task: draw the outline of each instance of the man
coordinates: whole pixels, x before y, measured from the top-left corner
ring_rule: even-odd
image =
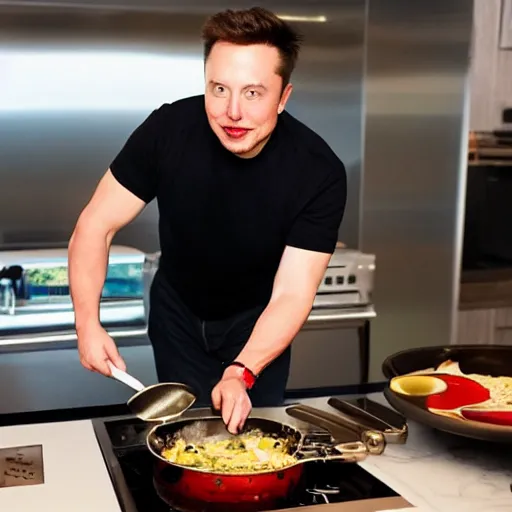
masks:
[[[300,38],[284,21],[260,7],[244,11],[228,11],[212,16],[203,27],[205,55],[205,95],[183,99],[156,109],[132,134],[110,166],[79,219],[69,244],[70,279],[81,363],[88,369],[110,376],[108,361],[125,370],[125,365],[113,341],[100,325],[98,311],[111,242],[117,231],[134,219],[154,198],[158,202],[161,263],[151,288],[148,334],[151,339],[159,381],[184,381],[198,392],[198,405],[211,404],[222,411],[223,420],[233,434],[242,426],[253,406],[277,405],[283,402],[289,371],[291,342],[309,315],[315,295],[335,246],[346,202],[346,176],[343,164],[320,137],[284,110],[293,88],[289,80],[299,54]]]

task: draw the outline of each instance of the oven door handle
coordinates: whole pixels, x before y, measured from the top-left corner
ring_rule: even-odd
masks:
[[[50,350],[76,348],[77,340],[76,332],[68,332],[46,334],[42,333],[37,335],[21,336],[3,339],[0,338],[0,353],[5,352],[23,352],[39,350]],[[130,328],[107,331],[110,336],[115,340],[118,347],[131,346],[137,346],[149,344],[146,327]],[[141,343],[141,338],[144,338],[144,343]]]
[[[372,308],[367,308],[360,310],[349,309],[351,310],[330,311],[325,313],[320,313],[312,312],[308,318],[307,323],[312,324],[334,322],[340,322],[345,321],[349,322],[356,320],[366,321],[376,317],[376,311]]]

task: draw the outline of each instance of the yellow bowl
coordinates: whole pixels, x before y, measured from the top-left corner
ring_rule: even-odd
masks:
[[[433,376],[419,375],[415,375],[413,376],[404,376],[394,377],[390,382],[390,389],[396,393],[407,396],[428,396],[446,391],[448,385],[442,380]]]

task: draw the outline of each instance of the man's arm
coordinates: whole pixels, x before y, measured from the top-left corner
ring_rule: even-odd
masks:
[[[90,349],[90,344],[96,342],[92,337],[97,336],[105,341],[105,333],[101,333],[99,310],[101,294],[105,281],[108,262],[108,256],[112,240],[117,231],[135,218],[144,209],[145,203],[117,182],[109,169],[99,183],[91,199],[80,215],[69,242],[68,253],[68,263],[70,290],[75,314],[75,323],[79,340],[82,364],[88,368],[102,373],[109,372],[105,360],[99,362]],[[110,351],[116,347],[107,346]],[[117,358],[116,352],[112,355]]]
[[[310,313],[316,292],[332,254],[305,250],[286,246],[274,281],[273,292],[269,303],[259,318],[248,341],[236,359],[256,374],[260,372],[286,349],[302,326]],[[231,433],[236,433],[250,412],[252,405],[243,385],[240,381],[237,368],[230,365],[224,372],[222,379],[212,391],[212,401],[214,408],[222,408],[222,418]]]
[[[248,341],[236,359],[257,375],[269,364],[285,350],[295,337],[307,319],[312,307],[315,296],[332,254],[310,251],[286,246],[274,283],[272,295],[270,301],[258,320]]]
[[[324,275],[336,243],[339,228],[344,212],[347,192],[345,167],[333,154],[322,159],[314,155],[309,165],[313,168],[326,169],[318,184],[308,191],[304,206],[295,220],[286,237],[287,241],[273,285],[272,295],[267,306],[256,323],[249,339],[236,359],[257,375],[288,347],[309,316],[318,287]],[[230,432],[234,433],[243,425],[252,407],[245,385],[240,379],[239,367],[229,366],[224,372],[221,380],[212,391],[212,401],[215,408],[222,408],[222,416]]]

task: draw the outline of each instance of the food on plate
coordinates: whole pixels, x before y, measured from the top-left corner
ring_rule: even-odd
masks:
[[[489,391],[490,396],[487,400],[473,405],[479,408],[507,410],[512,410],[512,377],[504,376],[500,376],[496,377],[488,375],[483,375],[474,373],[468,374],[463,373],[458,362],[447,360],[439,365],[438,367],[419,371],[408,374],[409,375],[417,375],[437,373],[464,377],[478,383]]]
[[[436,377],[429,375],[421,375],[409,375],[394,377],[390,382],[390,386],[391,390],[403,395],[416,397],[421,396],[427,396],[436,393],[440,393],[447,390],[447,383]]]
[[[390,381],[390,389],[398,394],[424,399],[424,407],[430,412],[434,414],[460,420],[470,420],[483,423],[512,427],[512,377],[506,376],[496,376],[473,373],[464,373],[457,361],[447,360],[435,368],[430,368],[395,377]]]
[[[289,443],[287,439],[265,434],[258,430],[252,431],[225,439],[207,439],[193,443],[179,437],[171,442],[170,446],[163,449],[161,455],[168,461],[182,466],[186,466],[219,473],[239,473],[258,472],[268,470],[278,470],[296,463],[297,459],[288,453],[289,449]]]

